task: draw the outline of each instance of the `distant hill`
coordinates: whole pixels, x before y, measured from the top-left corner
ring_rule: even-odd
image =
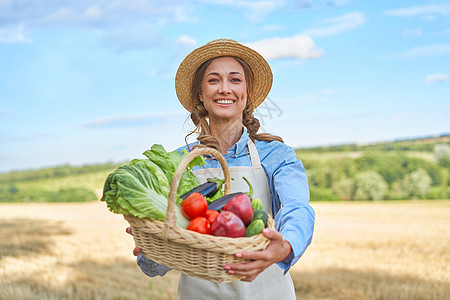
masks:
[[[368,151],[372,150],[385,151],[417,151],[432,152],[435,144],[439,143],[443,143],[450,144],[450,135],[446,134],[438,136],[431,136],[416,138],[404,139],[400,139],[389,142],[381,142],[366,144],[349,144],[335,145],[315,147],[299,148],[295,149],[298,151],[305,152],[315,151],[313,152],[341,151]]]
[[[312,200],[339,200],[374,199],[370,192],[377,188],[374,183],[378,184],[379,192],[382,199],[405,199],[416,198],[449,199],[450,135],[442,135],[438,137],[431,136],[412,139],[406,139],[362,145],[356,144],[337,145],[296,149],[296,153],[303,163],[307,172],[310,186]],[[78,166],[63,165],[55,167],[21,171],[16,171],[0,174],[0,202],[53,202],[86,201],[97,200],[101,195],[104,182],[108,174],[121,164],[107,163],[101,164]],[[440,159],[436,157],[435,149],[438,144],[443,151]],[[420,184],[424,185],[420,191],[416,189]],[[365,183],[367,191],[360,190]]]

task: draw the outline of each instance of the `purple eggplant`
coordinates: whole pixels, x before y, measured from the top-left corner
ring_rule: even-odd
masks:
[[[218,211],[222,209],[231,199],[240,194],[245,194],[241,192],[235,192],[237,193],[232,193],[224,196],[212,202],[208,205],[208,209],[210,210],[214,210]]]
[[[191,193],[197,192],[201,194],[206,197],[209,197],[215,194],[221,186],[218,185],[217,182],[212,182],[208,181],[198,186],[181,196],[180,198],[183,200],[188,197]]]

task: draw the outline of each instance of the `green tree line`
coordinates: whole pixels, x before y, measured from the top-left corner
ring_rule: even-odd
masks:
[[[58,166],[49,168],[45,168],[33,170],[12,171],[8,173],[0,174],[0,185],[5,184],[19,182],[58,178],[65,177],[73,175],[88,174],[94,172],[105,171],[109,171],[117,167],[117,164],[111,163],[112,162],[104,164],[97,164],[78,166],[77,167],[68,165]]]
[[[320,158],[320,155],[315,158],[308,158],[302,159],[308,174],[312,201],[361,200],[374,200],[425,199],[448,199],[450,179],[449,175],[450,161],[450,147],[448,143],[433,144],[431,155],[432,159],[426,159],[409,155],[407,151],[377,151],[373,148],[367,151],[361,151],[357,157],[352,158],[347,156],[343,157],[337,155],[331,158],[325,159]],[[298,152],[301,159],[301,151]]]
[[[448,135],[437,139],[399,141],[391,143],[383,143],[365,146],[353,145],[346,145],[316,148],[297,149],[298,156],[304,164],[308,177],[312,201],[371,200],[424,199],[450,199],[450,143]],[[34,170],[18,171],[0,174],[0,202],[69,202],[90,201],[98,199],[94,191],[102,188],[101,183],[120,164],[109,163],[74,167],[67,165],[57,167]],[[96,183],[92,184],[91,174],[96,174]],[[71,184],[61,184],[62,179]]]
[[[0,202],[78,202],[93,201],[97,200],[97,196],[91,185],[87,186],[88,179],[84,180],[79,179],[90,175],[100,173],[100,176],[106,178],[107,174],[119,166],[118,164],[110,163],[98,164],[79,166],[76,167],[67,165],[33,170],[16,171],[0,174]],[[64,180],[71,184],[61,184],[60,180]],[[58,188],[54,188],[57,184],[62,186]],[[101,188],[102,186],[96,187]]]

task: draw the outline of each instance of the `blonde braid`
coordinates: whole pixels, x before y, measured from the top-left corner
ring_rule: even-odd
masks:
[[[260,122],[253,114],[253,109],[252,102],[248,101],[246,106],[243,112],[243,124],[246,128],[250,139],[254,142],[256,141],[254,140],[266,141],[270,142],[275,140],[284,143],[283,139],[281,137],[267,133],[262,133],[258,134],[257,132],[259,131],[260,126]]]

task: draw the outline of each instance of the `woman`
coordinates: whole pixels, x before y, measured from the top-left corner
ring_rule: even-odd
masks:
[[[274,216],[277,230],[264,229],[263,234],[271,240],[267,248],[261,251],[236,253],[237,257],[248,258],[249,262],[241,264],[229,264],[224,266],[228,273],[243,276],[242,280],[229,283],[216,284],[212,282],[181,274],[178,289],[178,298],[184,299],[270,299],[277,297],[284,299],[295,299],[294,287],[288,271],[304,252],[311,241],[314,224],[314,212],[309,203],[309,193],[306,175],[302,163],[296,158],[295,151],[284,143],[280,137],[262,133],[258,135],[259,122],[253,115],[253,110],[263,102],[271,88],[272,74],[270,67],[263,57],[253,50],[232,40],[222,39],[216,40],[196,49],[185,58],[178,69],[175,82],[177,95],[181,103],[191,114],[191,118],[196,128],[192,133],[198,133],[198,142],[186,146],[189,150],[194,147],[205,146],[215,148],[223,154],[231,173],[232,180],[232,191],[245,191],[248,187],[241,177],[248,177],[254,188],[254,196],[261,199],[265,210]],[[140,249],[136,247],[133,253],[138,256],[138,263],[143,271],[150,276],[163,275],[170,269],[159,265],[140,255]],[[219,163],[215,160],[208,160],[203,167],[193,171],[202,183],[209,177],[223,177]]]

